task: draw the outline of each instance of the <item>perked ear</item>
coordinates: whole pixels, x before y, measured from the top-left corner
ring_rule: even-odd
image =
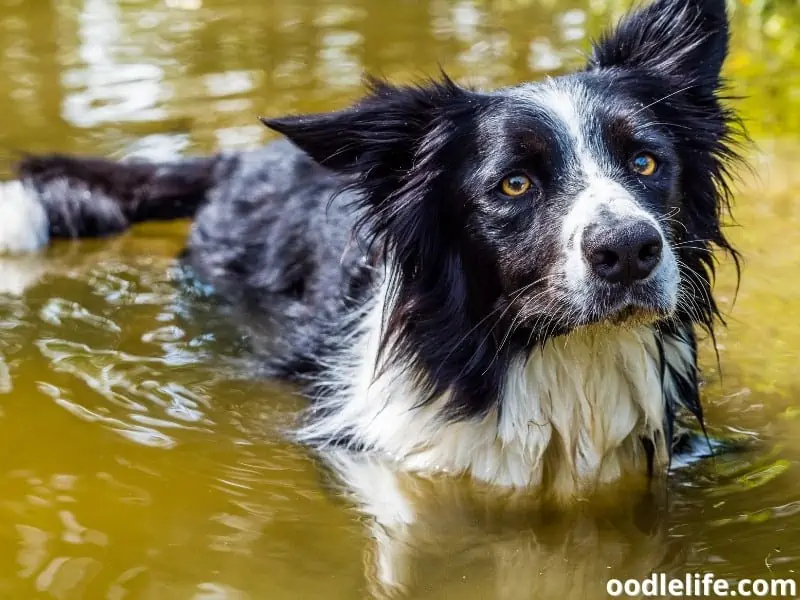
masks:
[[[725,0],[657,0],[645,8],[637,10],[624,17],[615,30],[602,37],[595,45],[589,63],[590,69],[600,69],[613,67],[643,69],[668,78],[675,85],[693,85],[708,93],[714,93],[721,85],[720,73],[728,51],[729,29]]]
[[[395,86],[372,77],[367,80],[368,92],[364,98],[349,108],[336,112],[284,117],[272,119],[262,118],[262,123],[271,129],[284,135],[319,164],[345,174],[368,174],[372,177],[384,177],[409,169],[413,164],[416,150],[436,120],[470,93],[443,75],[443,79],[423,86]]]

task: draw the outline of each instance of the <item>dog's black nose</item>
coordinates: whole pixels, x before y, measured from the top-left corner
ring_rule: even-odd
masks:
[[[582,244],[583,253],[593,272],[599,277],[609,282],[627,285],[647,278],[660,262],[663,248],[662,236],[656,228],[646,221],[637,221],[633,223],[618,224],[613,228],[601,227],[585,232]]]

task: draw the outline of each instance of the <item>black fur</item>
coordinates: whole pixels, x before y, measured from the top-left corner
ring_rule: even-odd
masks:
[[[153,164],[141,161],[122,164],[98,158],[82,158],[55,154],[40,156],[27,156],[18,166],[19,176],[34,189],[47,211],[51,238],[97,237],[122,232],[134,224],[147,220],[168,220],[192,217],[206,198],[206,192],[226,176],[218,170],[226,161],[221,157],[189,159],[172,164]]]

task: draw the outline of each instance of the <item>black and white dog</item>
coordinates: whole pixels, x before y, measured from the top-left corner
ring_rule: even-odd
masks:
[[[321,447],[334,445],[390,457],[408,471],[465,474],[497,486],[535,487],[563,498],[586,493],[627,473],[663,468],[670,456],[674,410],[682,404],[701,418],[694,327],[711,330],[719,313],[711,295],[715,248],[735,254],[719,224],[728,201],[727,166],[735,158],[736,116],[721,104],[721,69],[729,46],[725,0],[659,0],[633,12],[596,44],[584,71],[489,92],[468,90],[445,78],[412,88],[371,80],[369,92],[359,103],[338,112],[263,120],[267,126],[289,138],[259,150],[160,164],[51,155],[27,157],[19,164],[18,179],[0,187],[0,246],[8,252],[35,251],[52,239],[110,235],[146,220],[194,217],[184,264],[250,323],[258,323],[268,348],[263,360],[265,374],[299,383],[313,402],[298,432],[299,440]]]

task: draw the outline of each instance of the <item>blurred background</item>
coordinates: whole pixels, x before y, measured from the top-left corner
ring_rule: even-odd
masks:
[[[329,466],[282,442],[275,430],[299,404],[288,391],[246,377],[233,367],[241,346],[203,290],[180,294],[173,285],[175,258],[183,244],[187,224],[149,224],[115,240],[57,244],[44,257],[0,261],[0,417],[0,599],[275,599],[397,597],[444,599],[603,598],[608,577],[713,572],[721,577],[793,577],[800,566],[800,367],[800,168],[800,4],[795,0],[733,0],[734,40],[725,74],[753,141],[744,148],[752,168],[739,171],[732,237],[746,258],[739,294],[730,262],[721,262],[717,291],[730,325],[718,335],[719,363],[707,339],[703,346],[704,394],[712,433],[746,441],[750,450],[727,453],[675,472],[666,489],[644,499],[624,489],[597,507],[555,517],[536,515],[492,499],[474,499],[455,483],[431,490],[373,465],[340,465],[357,489],[336,487]],[[461,82],[485,88],[515,83],[581,66],[592,37],[630,6],[622,0],[0,0],[0,178],[9,175],[12,158],[22,151],[60,151],[123,157],[133,155],[160,157],[255,147],[269,139],[257,116],[334,109],[359,96],[364,72],[406,82],[436,73],[440,65]],[[373,517],[410,509],[421,527],[382,527]]]

